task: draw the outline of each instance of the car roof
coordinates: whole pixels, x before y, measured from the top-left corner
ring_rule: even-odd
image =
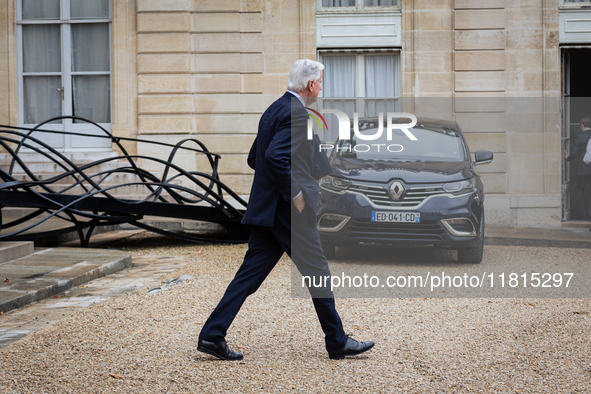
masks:
[[[423,117],[417,117],[417,124],[425,127],[432,126],[447,127],[459,132],[460,130],[458,124],[454,121],[439,119]],[[376,117],[368,117],[364,118],[360,118],[358,122],[377,122],[378,118]],[[406,119],[401,117],[400,119]]]

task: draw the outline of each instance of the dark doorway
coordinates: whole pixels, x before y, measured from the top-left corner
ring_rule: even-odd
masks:
[[[564,103],[564,120],[563,135],[564,147],[571,153],[575,139],[580,132],[579,121],[586,116],[591,116],[591,74],[589,70],[591,63],[591,48],[562,48],[563,87]],[[579,214],[589,203],[589,190],[587,190],[586,201],[581,201],[577,192],[577,179],[576,174],[578,159],[570,162],[565,160],[563,172],[563,220],[579,220],[586,219]]]

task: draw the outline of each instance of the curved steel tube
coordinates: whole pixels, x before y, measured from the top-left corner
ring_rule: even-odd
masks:
[[[23,217],[3,223],[0,209],[0,240],[23,239],[32,239],[48,233],[77,231],[82,245],[87,246],[93,231],[99,225],[126,223],[160,234],[194,242],[206,242],[214,239],[187,233],[183,234],[160,229],[139,221],[144,215],[163,216],[162,210],[153,204],[173,204],[175,211],[186,219],[212,221],[227,225],[240,225],[247,203],[219,179],[218,168],[220,155],[210,152],[202,142],[192,138],[184,139],[173,145],[159,142],[128,138],[115,137],[101,126],[87,119],[74,116],[60,116],[43,122],[31,129],[0,125],[0,146],[11,156],[8,170],[0,169],[0,208],[22,206],[37,209]],[[71,134],[80,136],[111,139],[122,154],[114,157],[109,157],[79,166],[32,133]],[[62,119],[71,119],[90,123],[105,133],[97,135],[48,130],[40,128],[45,124]],[[122,140],[153,144],[171,149],[166,160],[142,155],[130,155],[121,144]],[[46,179],[41,179],[27,164],[19,154],[23,148],[41,155],[58,170]],[[210,172],[188,171],[173,162],[180,150],[207,156]],[[60,230],[50,231],[30,231],[51,218],[58,218],[73,224]],[[128,187],[145,190],[141,195],[119,197],[116,191]],[[159,166],[162,175],[158,176],[137,165],[138,161],[153,166]],[[202,217],[194,217],[201,208],[213,208],[221,214],[216,216],[209,211]],[[240,208],[235,207],[224,199],[224,193],[234,199]],[[134,179],[126,182],[112,182],[118,175]],[[93,209],[89,209],[84,203],[91,200]],[[15,175],[16,164],[23,171]],[[145,207],[144,212],[137,213],[138,207]],[[195,144],[199,149],[191,148],[187,144]],[[115,168],[102,169],[104,164]],[[22,202],[23,192],[28,203]],[[233,243],[246,240],[226,240]],[[14,227],[25,224],[15,231]],[[193,207],[184,211],[182,207]],[[86,235],[81,231],[87,229]],[[186,211],[186,217],[181,213]]]

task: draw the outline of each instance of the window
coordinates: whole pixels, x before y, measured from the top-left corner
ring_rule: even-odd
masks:
[[[111,121],[111,28],[109,0],[17,0],[18,65],[19,83],[19,123],[26,126],[34,125],[54,117],[65,115],[73,115],[83,117],[98,123],[109,130]],[[66,149],[85,148],[96,148],[96,138],[92,147],[83,145],[90,143],[81,137],[64,138],[58,135],[45,135],[43,139],[58,148]],[[83,132],[91,129],[86,123],[74,122],[68,119],[51,122],[50,129]],[[105,147],[110,147],[110,141],[106,140]]]
[[[566,8],[581,8],[579,7],[584,6],[588,7],[591,0],[561,0],[560,2],[560,6],[559,8],[563,7]]]
[[[322,0],[322,7],[348,7],[355,6],[355,0]]]
[[[352,131],[350,140],[340,140],[338,146],[337,157],[366,159],[397,158],[408,160],[439,161],[449,161],[456,162],[465,160],[463,147],[460,135],[457,131],[445,126],[433,125],[418,125],[408,130],[422,143],[418,144],[406,144],[408,138],[401,130],[395,129],[392,134],[392,140],[387,140],[387,133],[383,132],[379,138],[372,140],[371,144],[380,144],[385,147],[391,144],[404,144],[404,149],[399,151],[392,151],[385,149],[367,151],[354,149],[359,142],[357,137]],[[362,134],[370,136],[376,135],[380,127],[379,123],[374,121],[364,122],[360,121],[358,129]],[[368,142],[362,140],[361,145]],[[346,149],[348,144],[350,148]]]
[[[366,7],[373,6],[397,6],[397,0],[364,0],[364,4]]]
[[[360,8],[365,7],[388,6],[398,6],[398,0],[319,0],[319,8],[325,8],[348,7],[353,7]]]
[[[321,56],[321,61],[325,67],[323,75],[323,85],[319,102],[319,109],[337,109],[343,111],[352,119],[356,111],[360,118],[367,117],[377,117],[379,113],[399,112],[398,83],[398,53],[392,52],[361,53],[337,54],[325,54]],[[327,141],[336,139],[338,127],[333,116],[327,116],[327,122],[329,127],[330,135],[323,138]]]

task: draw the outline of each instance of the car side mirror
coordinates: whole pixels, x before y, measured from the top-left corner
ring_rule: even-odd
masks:
[[[483,150],[479,150],[475,152],[475,163],[476,165],[485,164],[491,163],[493,159],[493,153],[489,151]]]

